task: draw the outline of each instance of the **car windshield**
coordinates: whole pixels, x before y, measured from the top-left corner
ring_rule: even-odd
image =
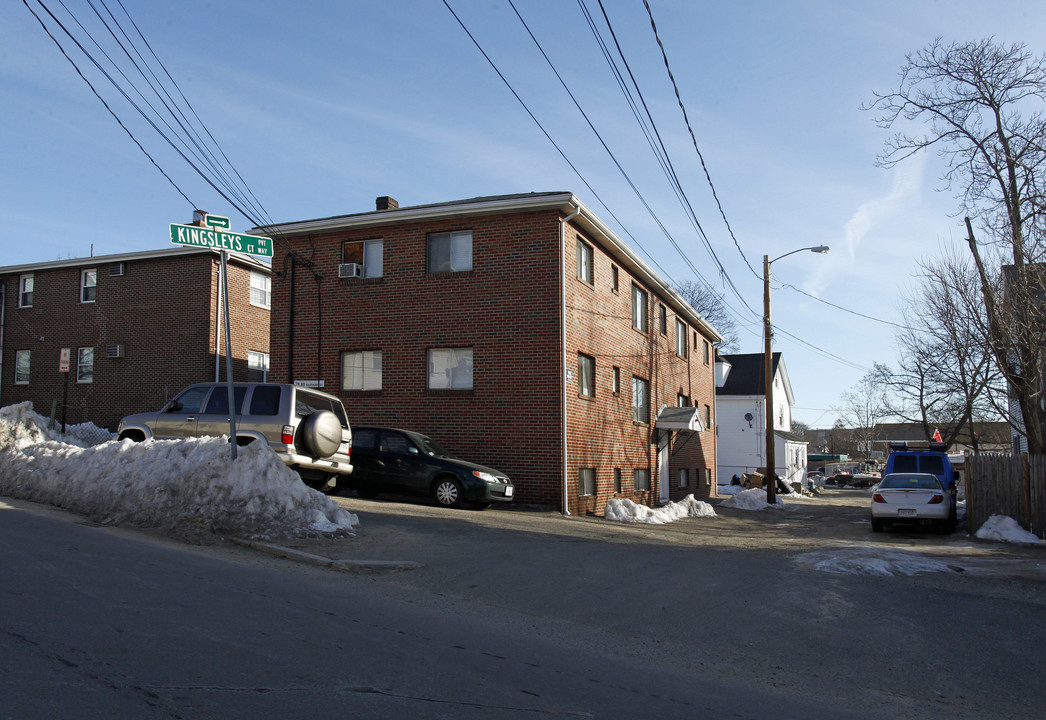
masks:
[[[424,452],[433,456],[438,456],[451,457],[450,453],[447,451],[435,441],[426,436],[420,435],[417,438]]]
[[[940,483],[937,478],[932,475],[922,474],[913,474],[893,473],[885,477],[880,484],[880,489],[913,489],[942,490]]]

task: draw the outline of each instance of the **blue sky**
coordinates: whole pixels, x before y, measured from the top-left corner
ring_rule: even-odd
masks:
[[[1026,42],[1035,54],[1046,50],[1046,4],[1020,1],[991,6],[974,2],[761,2],[701,3],[684,0],[649,0],[701,153],[746,264],[720,216],[675,99],[642,0],[604,0],[604,6],[702,228],[726,273],[757,316],[762,308],[761,261],[805,246],[829,244],[830,255],[796,254],[774,264],[773,319],[779,331],[774,348],[783,351],[796,398],[795,418],[819,428],[832,424],[840,397],[876,362],[895,363],[893,327],[860,315],[897,323],[917,260],[959,245],[965,235],[950,192],[939,192],[941,165],[934,156],[917,158],[889,172],[873,164],[887,135],[860,106],[894,85],[905,56],[940,36],[957,42],[993,36],[1000,42]],[[271,221],[282,222],[371,210],[379,194],[412,205],[515,192],[572,190],[671,282],[694,280],[694,274],[619,172],[505,0],[447,0],[582,177],[571,169],[473,44],[441,0],[372,3],[319,0],[300,3],[121,0]],[[0,98],[3,114],[0,208],[6,232],[0,265],[170,247],[167,224],[189,222],[194,206],[232,218],[233,230],[246,231],[254,225],[216,192],[148,126],[64,35],[59,38],[111,107],[191,202],[187,201],[139,150],[75,72],[21,1],[0,4]],[[705,279],[722,289],[721,275],[653,157],[576,1],[515,0],[516,6],[584,110],[657,217]],[[743,352],[761,352],[761,324],[733,297]],[[117,61],[116,49],[85,0],[65,3]],[[584,0],[608,38],[596,0]],[[64,23],[69,16],[55,0],[44,2]],[[124,22],[118,0],[104,2]],[[790,284],[826,302],[791,291]]]

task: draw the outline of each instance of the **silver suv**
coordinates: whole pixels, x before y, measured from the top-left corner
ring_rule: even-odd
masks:
[[[352,472],[350,457],[352,437],[344,406],[337,397],[320,391],[290,384],[260,383],[234,383],[234,403],[238,410],[236,421],[237,443],[242,446],[257,440],[266,442],[288,466],[297,471],[305,483],[311,487],[327,491],[336,491],[341,477]],[[199,383],[187,387],[157,412],[136,414],[123,418],[118,429],[118,438],[142,441],[150,438],[165,439],[228,435],[230,427],[227,384],[223,383]]]

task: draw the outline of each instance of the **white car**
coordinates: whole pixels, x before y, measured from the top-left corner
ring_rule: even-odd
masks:
[[[915,524],[934,527],[941,533],[953,533],[955,526],[955,510],[953,498],[945,491],[937,477],[927,473],[893,473],[885,476],[873,493],[871,505],[871,523],[873,532],[882,532],[886,525],[901,524]]]

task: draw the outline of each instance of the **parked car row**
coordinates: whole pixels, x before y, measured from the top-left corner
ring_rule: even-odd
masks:
[[[288,384],[264,383],[233,383],[237,445],[265,441],[288,467],[294,469],[308,486],[327,492],[353,488],[361,497],[372,498],[384,493],[430,496],[441,506],[484,508],[495,502],[505,502],[514,499],[514,487],[507,475],[491,468],[456,458],[429,437],[409,430],[374,427],[351,428],[341,399],[319,390]],[[230,433],[229,391],[226,383],[198,383],[187,387],[158,411],[124,417],[117,430],[118,438],[138,441],[226,435]]]

